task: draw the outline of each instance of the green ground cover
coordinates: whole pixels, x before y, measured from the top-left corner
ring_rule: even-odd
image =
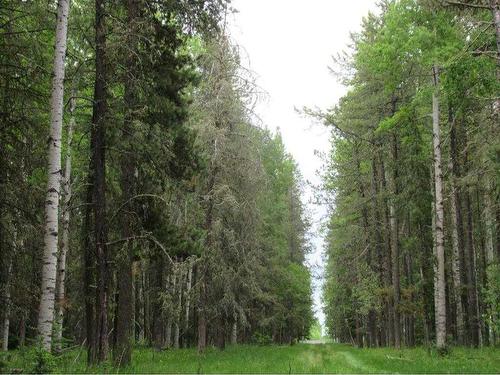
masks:
[[[256,346],[246,345],[229,347],[222,351],[210,348],[204,355],[198,355],[195,349],[169,350],[158,352],[148,348],[137,348],[134,352],[132,365],[118,370],[107,363],[98,367],[86,368],[85,361],[85,353],[77,350],[69,351],[54,359],[52,371],[59,373],[182,373],[500,373],[500,349],[490,348],[475,349],[453,348],[448,356],[440,357],[435,352],[420,348],[398,350],[385,348],[381,349],[360,349],[338,344],[323,344],[317,345],[299,344],[292,346]],[[13,351],[3,358],[4,370],[27,373],[33,371],[35,363],[35,352],[31,351]]]

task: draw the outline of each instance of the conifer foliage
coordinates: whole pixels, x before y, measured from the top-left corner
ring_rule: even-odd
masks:
[[[324,292],[328,331],[333,338],[361,346],[409,346],[434,343],[443,354],[449,345],[458,344],[476,346],[499,343],[498,263],[500,259],[499,218],[500,204],[498,147],[500,143],[498,103],[499,84],[498,45],[498,2],[441,2],[408,0],[382,1],[378,15],[371,14],[364,19],[361,32],[352,36],[352,50],[339,56],[333,69],[350,89],[335,107],[325,113],[313,113],[332,128],[331,136],[332,150],[326,163],[323,188],[330,203],[327,243],[327,265]]]
[[[202,352],[208,345],[222,348],[228,343],[253,342],[291,343],[308,335],[312,319],[310,274],[304,259],[309,248],[307,215],[301,201],[302,180],[295,163],[284,147],[280,136],[259,127],[252,112],[256,89],[252,75],[240,66],[238,51],[224,31],[229,5],[225,0],[167,1],[127,0],[116,2],[101,0],[55,2],[6,0],[0,10],[0,105],[0,226],[2,350],[31,345],[43,345],[41,350],[57,352],[74,345],[86,347],[89,365],[112,359],[116,367],[130,364],[136,343],[161,349],[197,346]]]

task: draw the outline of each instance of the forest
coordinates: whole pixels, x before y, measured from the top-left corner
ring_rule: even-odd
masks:
[[[343,342],[351,342],[358,346],[412,346],[433,343],[444,352],[449,345],[481,346],[498,344],[500,339],[500,232],[497,227],[500,220],[500,20],[499,2],[445,2],[402,0],[382,2],[380,14],[365,17],[361,33],[353,34],[350,50],[336,56],[332,72],[349,87],[348,93],[328,112],[309,112],[332,127],[332,150],[326,161],[323,182],[324,196],[330,207],[327,229],[327,254],[326,278],[323,295],[328,329],[332,336]]]
[[[281,137],[257,125],[252,110],[257,93],[252,74],[239,68],[239,51],[225,35],[223,18],[229,4],[218,0],[91,2],[62,0],[55,2],[13,0],[1,3],[1,144],[0,225],[2,342],[4,350],[36,344],[56,353],[73,344],[86,346],[89,365],[112,359],[120,366],[130,363],[133,344],[162,348],[196,347],[202,352],[207,345],[223,348],[228,342],[291,343],[307,335],[312,321],[310,272],[303,263],[308,249],[308,220],[300,198],[303,182],[294,159],[286,152]]]
[[[235,347],[257,362],[268,358],[269,367],[253,371],[282,372],[317,372],[316,367],[302,367],[293,360],[343,355],[347,367],[327,370],[365,372],[377,369],[361,363],[373,357],[356,360],[348,347],[435,348],[443,358],[459,347],[488,348],[478,354],[495,358],[500,340],[500,9],[499,0],[384,0],[363,20],[361,32],[353,33],[347,50],[336,55],[330,72],[347,88],[346,94],[328,110],[303,108],[302,115],[329,128],[331,148],[325,159],[316,200],[326,204],[323,300],[327,335],[334,343],[315,350],[303,343],[319,330],[313,307],[313,271],[306,259],[312,250],[312,223],[304,193],[307,183],[279,131],[271,131],[254,110],[262,95],[255,73],[242,63],[244,53],[228,32],[228,15],[237,11],[228,0],[29,0],[2,0],[0,10],[0,261],[1,373],[11,362],[23,367],[29,356],[36,366],[24,372],[51,372],[60,361],[83,367],[58,367],[61,372],[134,370],[135,358],[147,364],[150,352],[168,356],[170,369],[142,367],[143,372],[203,372],[201,363],[195,368],[172,365],[189,355],[209,361],[211,355],[229,356],[225,364],[237,364]],[[469,362],[459,350],[456,371],[474,371],[479,365],[490,371],[500,370],[499,361]],[[241,367],[213,367],[211,371],[239,372],[251,365],[239,356]],[[433,363],[421,371],[440,371]]]

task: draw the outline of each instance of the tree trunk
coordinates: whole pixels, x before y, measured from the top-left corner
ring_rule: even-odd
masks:
[[[198,350],[199,352],[203,352],[205,350],[206,346],[206,334],[207,336],[206,320],[205,315],[203,311],[198,310],[198,315],[199,313],[198,320]]]
[[[105,123],[108,110],[107,101],[106,30],[105,18],[106,14],[106,0],[95,0],[95,65],[96,73],[94,91],[94,98],[91,135],[92,155],[93,189],[94,235],[95,252],[97,259],[95,337],[97,361],[101,362],[107,359],[109,350],[108,335],[108,283],[109,271],[107,245],[106,206],[105,154],[106,146],[106,140]]]
[[[498,53],[497,58],[497,62],[500,67],[500,4],[498,0],[490,0],[491,7],[493,18],[493,22],[495,29],[496,39],[497,51]]]
[[[200,296],[198,306],[198,351],[200,352],[204,351],[206,347],[207,331],[206,311],[207,275],[207,266],[208,256],[207,252],[211,251],[213,243],[212,239],[213,235],[212,230],[214,201],[212,196],[217,172],[217,168],[214,161],[217,151],[216,146],[216,142],[214,142],[214,154],[212,162],[212,169],[208,183],[208,191],[209,197],[205,217],[204,227],[207,233],[206,240],[206,244],[204,252],[202,255],[202,259],[200,277]]]
[[[182,266],[179,270],[178,281],[178,289],[177,293],[178,295],[178,299],[176,308],[175,313],[175,319],[174,334],[173,345],[175,349],[179,349],[180,330],[182,305],[183,281],[184,275]]]
[[[56,310],[56,322],[57,326],[55,344],[55,350],[60,352],[62,344],[62,339],[63,323],[65,304],[65,287],[66,265],[66,257],[69,249],[70,223],[70,204],[72,196],[71,185],[71,169],[72,167],[71,152],[73,133],[75,122],[74,112],[75,108],[76,92],[74,88],[70,102],[70,118],[67,131],[66,154],[64,177],[63,183],[64,201],[62,211],[63,212],[62,223],[63,229],[61,247],[58,260],[57,271],[56,294],[57,299]]]
[[[23,311],[21,314],[19,325],[19,348],[24,348],[25,344],[26,330],[26,313]]]
[[[137,271],[135,275],[134,289],[135,293],[135,316],[134,329],[136,340],[141,343],[145,338],[144,313],[144,306],[145,302],[143,296],[143,266],[141,261],[136,262],[136,269]]]
[[[121,158],[121,180],[122,200],[124,204],[122,217],[122,238],[130,238],[133,234],[133,219],[134,205],[131,201],[135,193],[135,174],[136,166],[134,145],[135,139],[134,121],[137,102],[136,84],[137,74],[137,24],[139,0],[127,0],[127,25],[129,29],[127,35],[127,54],[125,63],[126,69],[124,76],[124,106],[126,110],[121,136],[124,152]],[[127,240],[117,261],[118,289],[119,296],[117,315],[116,345],[114,355],[114,363],[120,366],[127,366],[131,361],[131,340],[133,324],[132,318],[133,312],[133,285],[132,281],[133,249],[133,243]]]
[[[406,334],[406,345],[409,347],[413,347],[415,344],[415,323],[414,325],[415,319],[415,312],[411,312],[407,314],[407,326],[405,330]],[[406,257],[406,278],[408,285],[412,286],[415,285],[413,278],[412,272],[413,268],[413,259],[411,253],[407,253],[405,259]],[[415,304],[413,293],[409,296],[410,300],[410,303]],[[408,238],[411,236],[409,228],[407,234]]]
[[[12,264],[14,256],[12,255],[10,258],[9,263],[7,268],[7,272],[4,287],[4,294],[2,299],[4,302],[4,311],[2,331],[2,351],[8,351],[8,350],[10,323],[11,303],[10,282],[12,270]]]
[[[166,290],[170,295],[170,301],[171,305],[169,307],[168,316],[166,325],[164,345],[169,349],[172,345],[172,329],[173,321],[175,317],[175,309],[173,303],[176,291],[176,275],[178,267],[177,261],[175,261],[172,266],[172,271],[171,275],[167,277],[167,281]]]
[[[172,339],[171,341],[172,335],[172,322],[171,318],[168,318],[166,325],[164,342],[164,346],[169,349],[172,345]]]
[[[432,211],[432,219],[431,226],[433,242],[433,267],[434,281],[433,285],[434,289],[434,322],[437,323],[437,315],[439,299],[438,282],[437,252],[437,248],[436,243],[437,245],[436,232],[436,209],[435,188],[434,175],[431,181],[433,182],[432,191],[432,196],[433,196],[431,213]],[[436,336],[437,334],[437,328],[436,330]]]
[[[234,313],[233,314],[233,320],[231,334],[231,341],[230,341],[232,345],[236,345],[237,343],[238,330],[237,321],[237,316],[236,312]]]
[[[56,32],[51,101],[51,117],[50,134],[48,142],[48,176],[47,191],[45,203],[45,229],[41,284],[41,294],[37,329],[44,349],[50,352],[51,348],[55,301],[55,291],[57,270],[58,224],[59,199],[61,180],[61,149],[62,125],[64,106],[64,80],[65,68],[64,64],[66,52],[69,5],[69,0],[58,0]]]
[[[364,237],[364,241],[363,245],[368,249],[366,258],[366,263],[371,269],[375,268],[373,264],[374,252],[372,248],[369,224],[368,219],[368,210],[367,203],[364,203],[366,199],[365,188],[363,183],[360,162],[358,155],[358,149],[355,150],[356,169],[358,180],[358,189],[360,196],[363,201],[363,205],[361,208],[361,218]],[[376,333],[375,311],[371,308],[368,313],[367,328],[368,339],[366,344],[369,346],[373,346],[375,341]]]
[[[494,249],[494,234],[496,230],[496,226],[493,217],[493,212],[491,196],[491,190],[490,182],[486,181],[485,185],[484,198],[484,209],[483,213],[485,229],[485,240],[486,264],[485,271],[493,264],[495,260]],[[487,330],[490,345],[495,345],[495,339],[494,330],[490,323]],[[489,319],[491,322],[492,318],[490,315]]]
[[[153,296],[151,316],[152,324],[152,336],[153,346],[158,350],[162,349],[163,342],[162,338],[163,322],[161,318],[161,302],[160,297],[164,287],[164,279],[163,275],[164,269],[164,259],[163,254],[158,252],[157,255],[153,261],[153,267],[154,281]]]
[[[114,363],[118,366],[127,366],[131,360],[131,344],[133,307],[132,292],[133,285],[132,280],[132,253],[133,249],[132,244],[127,241],[124,245],[121,253],[117,262],[118,266],[117,274],[118,298],[116,318],[116,328],[115,337],[116,341],[113,356]],[[122,222],[122,233],[128,232],[131,227]],[[126,218],[122,221],[129,223]],[[123,217],[128,215],[124,213]]]
[[[455,122],[450,117],[450,164],[449,168],[452,172],[451,181],[451,185],[450,204],[452,220],[452,264],[453,292],[456,317],[456,328],[458,343],[464,344],[464,336],[465,320],[462,305],[462,275],[463,243],[463,226],[461,210],[459,190],[457,182],[459,175]]]
[[[185,316],[184,329],[185,335],[188,331],[189,327],[189,319],[190,303],[191,299],[192,277],[192,273],[193,267],[190,261],[189,265],[187,281],[185,296]]]
[[[381,223],[379,209],[379,193],[378,189],[379,183],[378,172],[376,159],[374,156],[371,163],[372,167],[371,189],[372,201],[372,223],[374,235],[372,237],[373,242],[372,247],[376,250],[377,260],[377,272],[379,276],[380,285],[384,285],[384,272],[382,248],[382,237],[380,231],[380,227]],[[385,340],[382,340],[382,334],[375,345],[385,346]],[[383,330],[383,320],[381,314],[380,317],[381,330]]]
[[[497,71],[496,69],[497,80],[500,80],[500,0],[490,0],[490,4],[493,18],[493,24],[495,29],[497,52],[496,60],[497,62]],[[493,105],[494,107],[494,114],[498,120],[500,113],[500,99],[496,99]]]
[[[466,252],[465,256],[466,264],[467,286],[468,296],[468,314],[470,330],[471,343],[474,347],[478,347],[480,344],[480,332],[479,311],[477,291],[476,271],[475,264],[475,256],[473,238],[473,233],[472,210],[470,198],[470,192],[466,190],[465,195],[466,223]]]
[[[87,366],[97,362],[96,353],[95,330],[95,313],[94,303],[95,293],[94,289],[95,281],[94,275],[95,261],[95,257],[93,253],[91,235],[90,237],[92,209],[93,193],[93,174],[90,169],[88,177],[88,186],[86,194],[86,199],[85,214],[81,232],[83,237],[84,263],[84,278],[83,280],[85,300],[85,326],[87,353]]]
[[[389,200],[389,212],[391,248],[392,272],[392,284],[394,295],[393,308],[394,343],[396,348],[401,348],[401,328],[399,307],[400,301],[400,276],[399,253],[399,227],[395,201],[398,195],[398,170],[397,166],[398,160],[398,148],[396,135],[394,133],[392,143],[392,150],[393,172],[389,179],[391,186],[391,192],[393,195]]]
[[[436,286],[435,290],[437,294],[436,299],[436,343],[438,350],[444,350],[446,347],[446,296],[445,273],[444,236],[444,214],[443,191],[443,180],[441,154],[441,143],[440,136],[438,87],[439,73],[437,67],[433,67],[433,71],[435,90],[432,97],[433,140],[434,162],[435,205],[435,234],[436,256],[437,266],[436,264],[437,275],[435,279]]]
[[[487,266],[491,265],[495,260],[494,242],[496,227],[495,221],[493,217],[493,206],[492,202],[491,195],[492,188],[489,181],[485,182],[484,201],[484,209],[483,213],[485,229],[485,236],[486,260]]]
[[[386,288],[390,288],[392,283],[392,277],[391,254],[387,252],[390,252],[391,246],[390,218],[387,198],[384,198],[384,228],[390,229],[384,233],[385,237],[385,248],[387,249],[384,259],[384,275],[385,280],[384,284]],[[387,336],[387,345],[394,345],[394,305],[388,297],[385,304]],[[382,187],[382,192],[387,196],[387,183],[384,163],[382,161],[380,164],[381,171],[380,171]]]

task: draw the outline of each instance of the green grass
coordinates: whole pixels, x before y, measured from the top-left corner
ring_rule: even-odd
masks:
[[[357,349],[346,345],[334,344],[313,345],[299,344],[294,346],[255,346],[245,345],[228,347],[225,351],[210,349],[203,355],[198,355],[195,349],[184,349],[156,352],[151,349],[137,348],[134,352],[132,365],[122,369],[118,372],[131,373],[389,373],[500,373],[500,349],[490,348],[475,349],[455,348],[445,357],[440,357],[434,352],[429,352],[423,348],[397,350],[393,349]],[[107,363],[97,367],[85,368],[85,353],[74,350],[56,358],[54,372],[69,373],[118,373],[117,369]],[[21,369],[26,373],[33,368],[33,352],[10,352],[7,362],[7,370]]]

